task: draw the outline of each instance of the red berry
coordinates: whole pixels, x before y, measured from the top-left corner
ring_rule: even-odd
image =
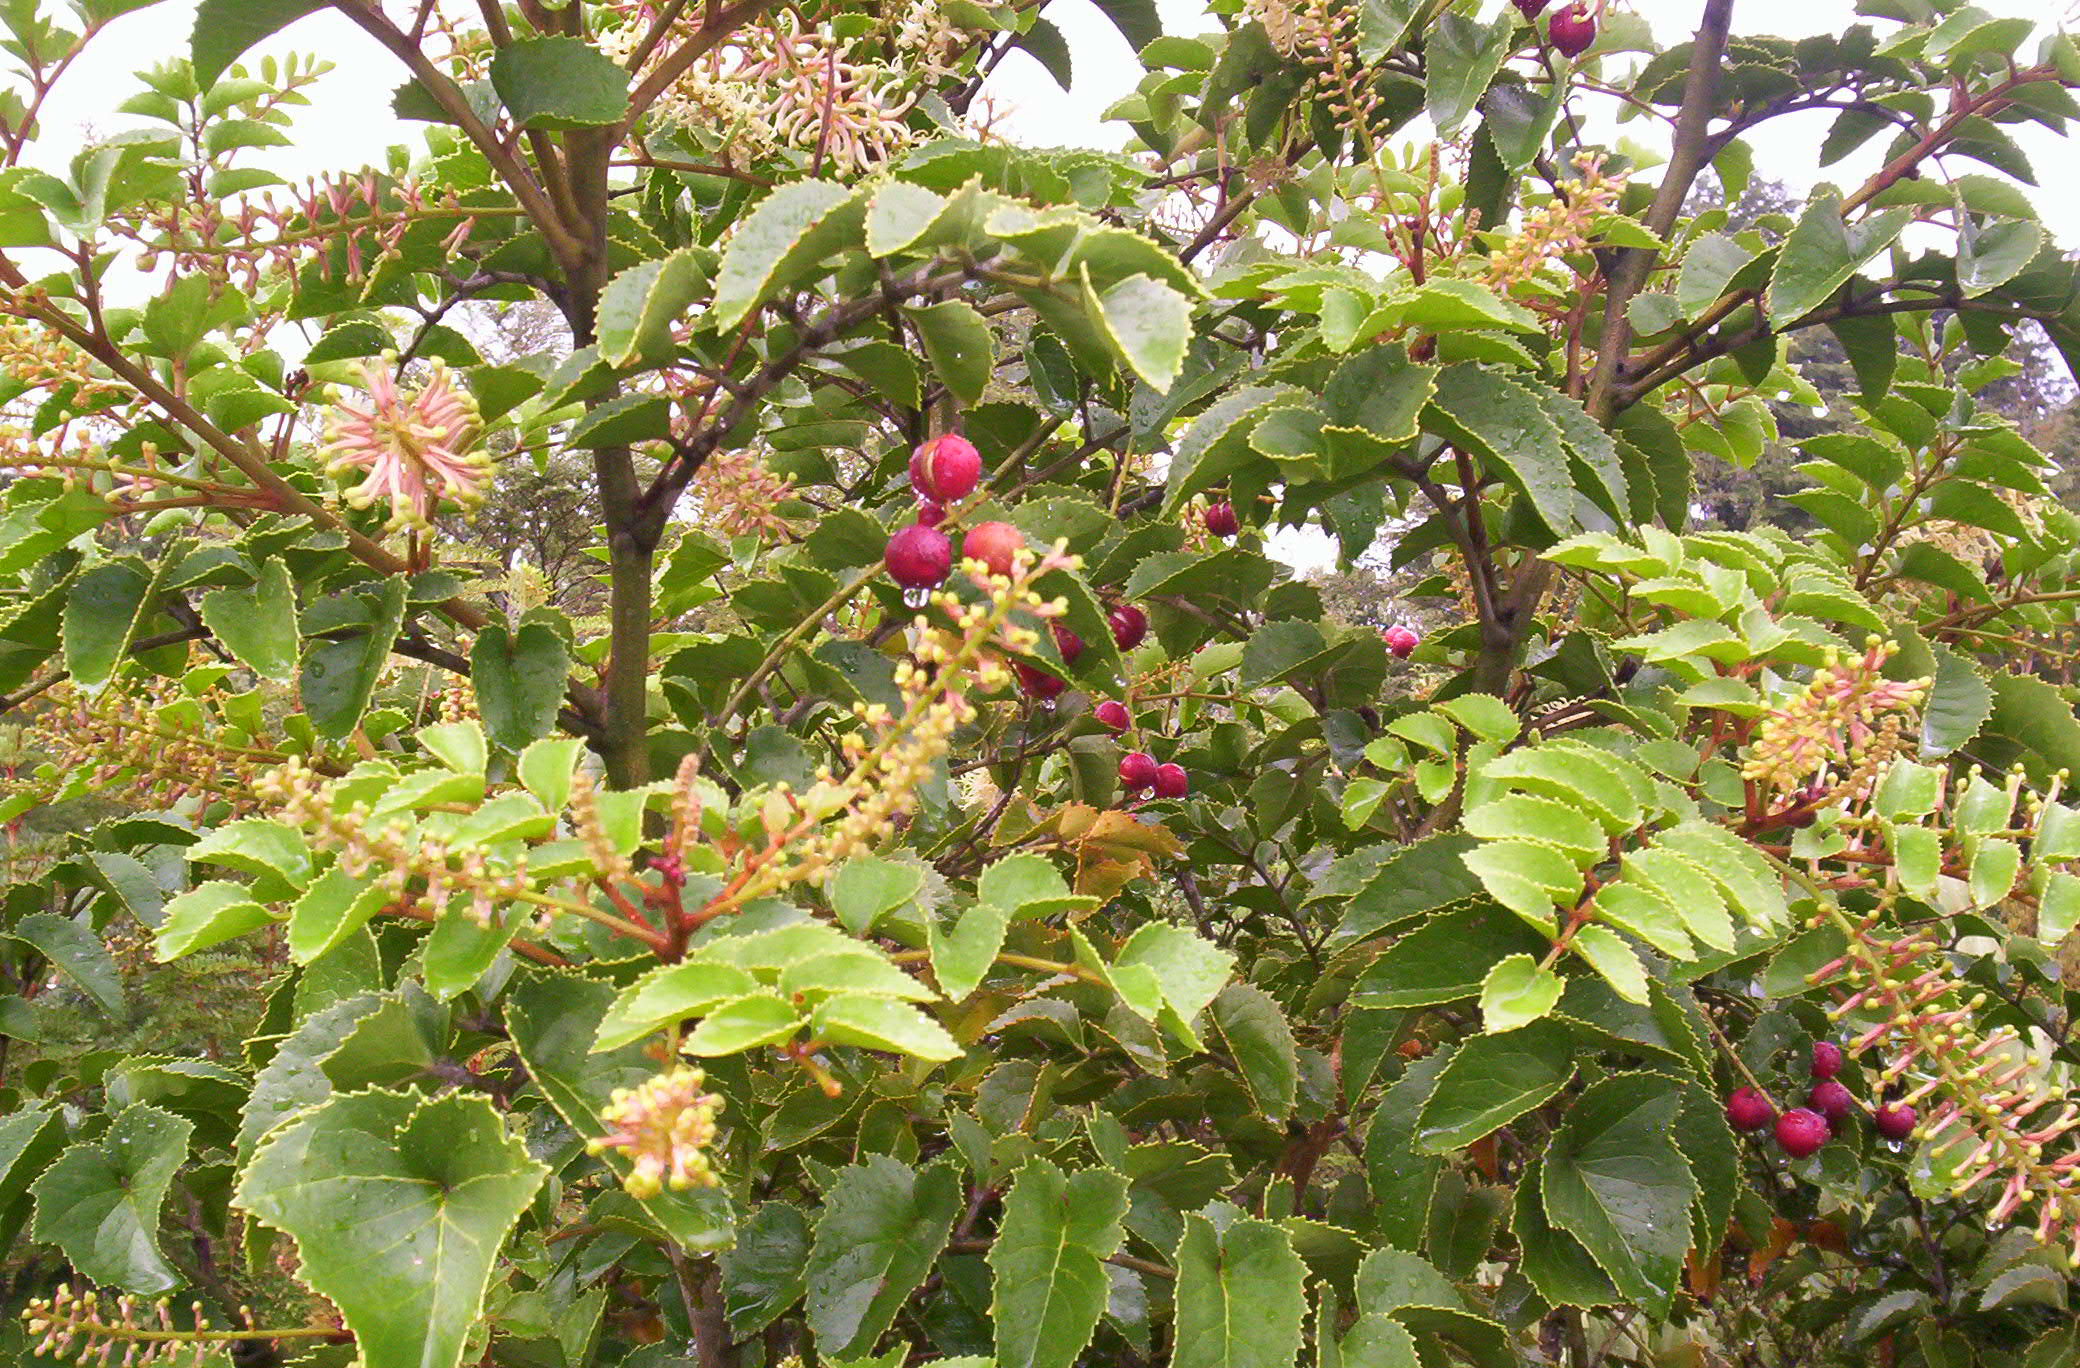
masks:
[[[1131,718],[1128,710],[1124,704],[1117,700],[1105,700],[1097,705],[1093,714],[1099,722],[1114,732],[1124,732],[1131,725]]]
[[[1084,642],[1077,634],[1058,624],[1052,624],[1053,636],[1064,664],[1073,665],[1084,649]]]
[[[1419,635],[1408,626],[1398,624],[1385,630],[1382,635],[1386,647],[1396,659],[1405,659],[1412,654],[1420,640]]]
[[[1780,1147],[1793,1158],[1805,1158],[1817,1152],[1830,1136],[1827,1121],[1815,1112],[1801,1107],[1784,1112],[1778,1119],[1775,1128],[1775,1137]]]
[[[1155,795],[1160,798],[1180,798],[1185,796],[1189,788],[1188,774],[1179,764],[1165,763],[1155,771],[1154,782]]]
[[[1123,756],[1119,764],[1119,775],[1122,782],[1130,791],[1152,786],[1157,781],[1158,767],[1152,756],[1136,751]]]
[[[1767,1096],[1754,1087],[1745,1086],[1736,1090],[1729,1096],[1726,1107],[1726,1116],[1730,1125],[1738,1131],[1749,1132],[1760,1130],[1769,1124],[1776,1111]]]
[[[1548,39],[1552,46],[1565,57],[1574,58],[1586,50],[1593,42],[1597,33],[1596,22],[1584,3],[1577,0],[1553,15],[1548,24]]]
[[[1814,1043],[1811,1054],[1810,1075],[1815,1079],[1824,1080],[1833,1078],[1839,1073],[1845,1058],[1840,1047],[1832,1041],[1821,1040]]]
[[[1918,1118],[1915,1108],[1906,1104],[1894,1103],[1880,1107],[1873,1117],[1875,1128],[1884,1138],[1894,1141],[1904,1141],[1912,1135]]]
[[[1211,504],[1206,508],[1203,521],[1206,529],[1216,537],[1227,538],[1235,536],[1239,530],[1239,523],[1232,504],[1224,501]]]
[[[1014,556],[1025,544],[1023,535],[1011,524],[999,521],[979,523],[965,534],[962,546],[962,557],[983,562],[992,575],[1007,576],[1011,574]]]
[[[977,448],[957,434],[947,433],[927,441],[916,448],[910,462],[910,481],[920,501],[943,504],[957,501],[973,491],[980,478],[981,462]]]
[[[922,525],[936,527],[945,519],[945,509],[941,504],[927,502],[920,505],[916,521]]]
[[[1114,607],[1108,615],[1108,622],[1120,650],[1133,650],[1145,638],[1148,626],[1146,615],[1138,608],[1129,604],[1121,604]]]
[[[1066,681],[1023,662],[1015,662],[1014,668],[1021,690],[1028,696],[1043,700],[1052,700],[1063,692],[1067,686]]]
[[[1807,1097],[1807,1107],[1825,1117],[1831,1127],[1839,1127],[1855,1111],[1855,1100],[1844,1085],[1833,1079],[1823,1079],[1812,1086]]]
[[[892,578],[907,588],[923,588],[937,585],[944,580],[951,566],[952,550],[949,538],[935,528],[921,524],[912,524],[897,531],[889,540],[885,553],[885,565]]]
[[[1533,19],[1547,7],[1551,0],[1513,0],[1513,2],[1526,19]]]

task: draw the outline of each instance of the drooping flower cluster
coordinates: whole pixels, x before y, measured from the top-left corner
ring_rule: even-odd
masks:
[[[1626,178],[1605,173],[1601,154],[1582,152],[1573,161],[1580,178],[1539,208],[1526,213],[1514,233],[1489,257],[1487,271],[1489,282],[1502,288],[1531,279],[1550,261],[1588,249],[1587,235],[1596,220],[1616,207],[1624,188]]]
[[[1930,680],[1898,681],[1883,677],[1884,666],[1899,648],[1872,637],[1861,655],[1845,660],[1832,650],[1803,690],[1764,715],[1743,765],[1742,776],[1785,792],[1816,782],[1830,784],[1856,779],[1864,780],[1908,745],[1904,724],[1926,695]]]
[[[478,446],[484,429],[475,399],[455,385],[445,364],[436,362],[426,383],[410,395],[400,388],[394,372],[395,358],[388,356],[362,365],[368,400],[364,408],[333,394],[326,422],[326,471],[334,477],[361,470],[366,476],[345,497],[350,506],[363,509],[383,501],[390,509],[389,526],[426,528],[442,502],[454,502],[467,511],[483,500],[492,466],[491,457]]]
[[[594,1155],[617,1149],[631,1162],[631,1170],[623,1179],[624,1188],[638,1199],[656,1196],[667,1187],[676,1191],[718,1184],[707,1151],[717,1133],[716,1119],[725,1104],[719,1096],[701,1091],[706,1077],[699,1067],[679,1066],[632,1089],[616,1089],[602,1115],[609,1133],[589,1140],[586,1149]]]

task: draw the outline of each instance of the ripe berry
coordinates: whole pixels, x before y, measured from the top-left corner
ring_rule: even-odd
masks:
[[[1185,796],[1189,788],[1188,775],[1182,767],[1173,763],[1165,763],[1156,770],[1154,778],[1154,793],[1158,798],[1180,798]]]
[[[962,546],[962,557],[983,562],[992,575],[1010,576],[1015,553],[1025,545],[1023,535],[1011,524],[999,521],[979,523],[966,533]]]
[[[944,580],[951,566],[952,550],[949,538],[935,528],[921,524],[913,524],[900,529],[890,537],[885,553],[885,565],[892,578],[906,588],[925,588],[937,585]]]
[[[1235,536],[1239,530],[1239,523],[1232,504],[1224,501],[1211,504],[1206,508],[1203,521],[1207,531],[1217,537],[1227,538]]]
[[[1152,756],[1142,752],[1132,752],[1123,756],[1119,764],[1119,776],[1124,786],[1131,791],[1149,787],[1157,782],[1158,767]]]
[[[1778,1119],[1775,1128],[1775,1137],[1780,1147],[1793,1158],[1805,1158],[1816,1152],[1825,1144],[1829,1134],[1828,1124],[1822,1116],[1803,1107],[1784,1112]]]
[[[1138,608],[1129,604],[1121,604],[1114,607],[1108,615],[1108,622],[1120,650],[1132,650],[1145,638],[1148,626],[1146,615]]]
[[[1833,1079],[1823,1079],[1812,1086],[1807,1097],[1807,1106],[1827,1119],[1831,1127],[1839,1127],[1855,1110],[1855,1100],[1843,1084]]]
[[[1057,624],[1052,624],[1052,632],[1059,652],[1064,663],[1072,666],[1084,649],[1084,641],[1075,633]]]
[[[1063,692],[1067,686],[1066,681],[1023,662],[1015,662],[1014,669],[1021,689],[1026,695],[1042,700],[1052,700]]]
[[[1729,1096],[1726,1107],[1726,1116],[1730,1125],[1738,1131],[1749,1132],[1760,1130],[1769,1124],[1774,1115],[1774,1108],[1766,1095],[1753,1087],[1745,1086],[1736,1090]]]
[[[926,526],[935,527],[942,523],[945,517],[945,509],[941,504],[927,502],[920,505],[916,521]]]
[[[924,502],[944,504],[957,501],[973,491],[980,478],[981,462],[977,449],[964,438],[947,432],[916,447],[910,462],[910,480],[919,499]]]
[[[1533,19],[1547,7],[1551,0],[1513,0],[1513,2],[1526,19]]]
[[[1382,634],[1383,640],[1390,653],[1397,659],[1406,659],[1414,651],[1420,640],[1419,635],[1411,628],[1405,625],[1398,624],[1386,629]]]
[[[1880,1107],[1874,1115],[1874,1125],[1882,1137],[1893,1141],[1904,1141],[1912,1135],[1918,1118],[1915,1108],[1906,1104],[1894,1103]]]
[[[1564,56],[1570,59],[1582,54],[1593,42],[1598,32],[1595,20],[1582,0],[1577,0],[1553,15],[1548,24],[1548,39],[1552,46]]]
[[[1105,700],[1096,706],[1093,715],[1102,724],[1114,732],[1124,732],[1131,725],[1131,718],[1128,710],[1124,704],[1117,700]]]
[[[1844,1059],[1842,1049],[1832,1041],[1821,1040],[1814,1043],[1811,1054],[1810,1076],[1818,1080],[1832,1079],[1840,1072]]]

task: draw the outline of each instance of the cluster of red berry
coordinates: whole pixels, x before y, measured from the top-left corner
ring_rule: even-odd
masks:
[[[1554,49],[1570,59],[1578,56],[1592,44],[1597,34],[1596,20],[1586,0],[1572,0],[1548,20],[1547,40]],[[1513,0],[1516,6],[1527,20],[1535,20],[1552,0]]]
[[[1726,1119],[1737,1131],[1756,1132],[1770,1125],[1774,1117],[1774,1135],[1779,1147],[1793,1158],[1805,1158],[1816,1152],[1856,1112],[1856,1100],[1837,1077],[1845,1059],[1839,1045],[1825,1040],[1813,1044],[1809,1070],[1813,1082],[1803,1107],[1789,1109],[1779,1115],[1769,1096],[1755,1086],[1744,1086],[1731,1093],[1726,1106]],[[1874,1127],[1886,1140],[1903,1141],[1912,1134],[1918,1117],[1914,1108],[1898,1102],[1878,1106],[1872,1117]]]
[[[1382,638],[1390,654],[1397,659],[1407,659],[1413,652],[1421,640],[1415,629],[1405,624],[1397,624],[1383,630]]]
[[[942,583],[952,567],[951,539],[939,529],[947,505],[966,497],[979,484],[982,468],[979,451],[960,435],[949,433],[928,440],[914,450],[909,467],[910,481],[919,503],[917,521],[891,535],[883,561],[892,579],[907,589],[927,589]],[[962,540],[961,556],[983,562],[994,575],[1009,575],[1015,552],[1024,545],[1023,536],[1010,523],[988,520],[969,529]]]

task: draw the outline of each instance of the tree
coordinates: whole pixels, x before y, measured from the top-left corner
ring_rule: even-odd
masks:
[[[19,85],[0,132],[0,352],[19,411],[0,526],[0,702],[27,730],[0,818],[41,824],[0,897],[6,1349],[29,1361],[582,1365],[1020,1365],[2065,1363],[2080,1204],[2064,957],[2080,910],[2074,512],[2048,495],[2051,460],[1987,399],[2027,322],[2068,362],[2080,340],[2080,283],[2029,207],[2017,125],[2065,129],[2080,68],[2073,39],[1942,0],[1863,0],[1869,24],[1799,41],[1733,32],[1730,0],[1665,52],[1630,15],[1467,0],[1247,0],[1206,37],[1165,34],[1142,0],[1101,5],[1141,55],[1127,153],[1009,147],[961,123],[990,69],[1018,48],[1065,76],[1070,53],[1040,5],[202,0],[190,47],[121,106],[155,124],[34,170],[35,112],[81,46],[147,0],[8,7]],[[302,191],[271,184],[244,151],[278,142],[318,63],[241,62],[254,43],[333,7],[390,50],[422,143]],[[1802,435],[1798,531],[1693,527],[1695,459],[1752,466],[1825,366],[1847,424]],[[1829,110],[1828,158],[1872,144],[1881,169],[1744,225],[1696,191],[1745,181],[1755,127]],[[1392,526],[1390,569],[1429,630],[1391,641],[1264,551],[1278,526],[1322,529],[1352,565]],[[208,1004],[211,1041],[243,1016],[235,1052],[136,1041],[144,937],[161,964],[246,976]],[[1668,133],[1656,168],[1581,140],[1610,101]],[[513,310],[511,347],[469,320]]]

